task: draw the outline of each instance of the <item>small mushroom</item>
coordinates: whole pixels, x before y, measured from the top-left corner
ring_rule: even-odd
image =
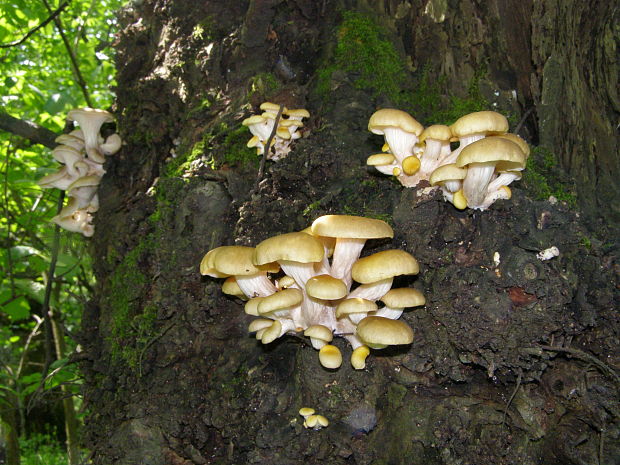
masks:
[[[85,149],[89,158],[98,163],[103,163],[105,159],[99,147],[100,128],[104,123],[113,121],[113,115],[106,111],[98,109],[84,108],[71,110],[67,116],[68,120],[77,122],[84,136]]]

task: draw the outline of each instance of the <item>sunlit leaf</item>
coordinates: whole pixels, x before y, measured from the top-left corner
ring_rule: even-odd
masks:
[[[7,303],[0,307],[0,311],[4,313],[13,321],[18,321],[23,320],[29,318],[30,314],[30,306],[27,300],[23,296],[15,299]]]

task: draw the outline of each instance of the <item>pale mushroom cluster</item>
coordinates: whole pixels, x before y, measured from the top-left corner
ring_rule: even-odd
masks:
[[[291,145],[292,141],[301,138],[301,133],[297,130],[303,126],[302,119],[310,116],[309,112],[305,109],[288,109],[284,107],[273,139],[271,143],[272,147],[267,150],[267,159],[277,161],[287,156],[291,149]],[[274,127],[280,105],[269,102],[265,102],[259,106],[263,113],[259,115],[253,115],[243,120],[242,124],[248,127],[253,136],[246,145],[251,148],[256,148],[257,154],[261,155],[265,152],[265,147]]]
[[[99,204],[97,189],[101,179],[105,172],[103,165],[106,155],[112,155],[120,149],[122,141],[119,135],[115,133],[109,136],[104,140],[100,133],[101,126],[105,123],[114,121],[112,114],[103,110],[87,108],[71,110],[67,116],[67,120],[76,122],[79,127],[68,134],[63,134],[54,140],[60,144],[52,152],[53,157],[63,165],[57,172],[47,175],[37,182],[43,188],[56,188],[67,191],[68,202],[52,220],[61,227],[72,232],[79,232],[88,238],[94,234],[94,227],[92,223],[92,214],[98,210]]]
[[[226,279],[222,288],[224,293],[233,295],[245,300],[245,313],[257,317],[249,324],[249,332],[256,332],[256,338],[267,344],[287,334],[304,334],[319,353],[319,361],[325,368],[338,369],[342,362],[342,355],[337,346],[330,344],[334,336],[344,337],[352,347],[351,363],[355,369],[363,369],[370,348],[379,349],[391,345],[410,344],[413,339],[412,329],[399,318],[405,308],[425,305],[425,299],[421,292],[411,288],[392,288],[394,277],[402,275],[416,275],[420,267],[412,254],[396,249],[382,251],[360,258],[366,240],[393,237],[393,229],[382,220],[346,215],[327,215],[318,218],[305,231],[283,234],[266,239],[255,247],[237,246],[223,246],[210,250],[203,258],[200,265],[200,274]]]
[[[503,115],[492,111],[480,111],[463,116],[450,126],[436,124],[425,128],[409,114],[401,110],[388,108],[376,111],[369,120],[368,129],[375,134],[383,135],[385,139],[382,153],[369,156],[367,163],[383,173],[396,176],[405,187],[413,187],[423,180],[429,181],[432,186],[440,187],[446,200],[459,209],[469,208],[483,210],[499,199],[510,199],[511,191],[508,185],[514,180],[519,180],[530,152],[527,143],[517,135],[508,133],[508,121]],[[458,146],[453,150],[450,145],[457,142]]]

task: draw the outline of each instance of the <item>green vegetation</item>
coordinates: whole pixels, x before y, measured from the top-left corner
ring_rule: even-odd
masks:
[[[316,91],[326,99],[331,91],[331,83],[332,75],[337,69],[352,75],[355,88],[370,90],[375,96],[382,94],[386,95],[397,104],[403,102],[403,89],[406,78],[406,74],[402,59],[392,43],[385,35],[382,30],[371,17],[352,11],[345,11],[343,15],[343,20],[337,30],[337,40],[332,62],[318,72],[319,78]]]
[[[526,168],[523,172],[523,182],[535,199],[544,200],[552,196],[561,202],[565,202],[572,207],[576,206],[576,193],[575,186],[567,181],[563,181],[561,169],[557,160],[553,152],[545,147],[534,147],[530,156],[528,159]]]
[[[66,364],[66,355],[75,349],[76,342],[63,335],[78,332],[81,311],[93,285],[91,265],[84,238],[75,233],[62,232],[59,245],[59,259],[50,296],[54,340],[48,342],[63,345],[50,355],[58,359],[45,372],[55,374],[43,381],[46,341],[41,318],[53,249],[54,226],[48,222],[56,213],[59,195],[56,189],[43,190],[35,183],[39,178],[58,169],[49,149],[9,132],[0,131],[2,193],[0,227],[3,246],[0,255],[0,357],[3,366],[0,372],[0,443],[6,446],[6,464],[13,465],[22,455],[22,464],[43,464],[79,463],[79,457],[59,453],[64,446],[45,444],[56,442],[58,437],[48,431],[63,431],[62,419],[31,422],[32,411],[27,408],[33,397],[44,404],[42,410],[64,411],[66,418],[75,415],[69,402],[61,406],[60,397],[78,401],[79,389],[75,365]],[[55,21],[35,30],[61,2],[46,6],[45,2],[16,0],[5,4],[0,19],[0,42],[2,49],[0,89],[1,114],[33,122],[57,134],[63,131],[66,113],[72,108],[87,106],[107,108],[113,100],[114,70],[111,47],[116,21],[114,13],[122,3],[118,0],[102,0],[95,9],[90,1],[80,0],[65,2]],[[74,56],[76,65],[72,66],[70,56]]]

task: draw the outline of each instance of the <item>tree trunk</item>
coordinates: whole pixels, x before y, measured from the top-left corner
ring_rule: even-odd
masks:
[[[575,1],[359,1],[261,0],[230,2],[146,1],[124,10],[118,46],[118,97],[115,112],[126,145],[107,163],[93,244],[98,287],[96,299],[85,309],[81,342],[90,361],[83,366],[89,416],[86,427],[94,464],[454,464],[458,463],[539,464],[611,463],[620,453],[618,415],[618,315],[614,307],[613,247],[599,240],[572,205],[534,199],[530,184],[515,185],[512,200],[501,201],[485,212],[457,211],[438,194],[421,188],[407,189],[364,166],[367,156],[379,150],[383,141],[367,131],[368,118],[377,108],[401,105],[427,126],[436,115],[454,115],[457,105],[485,103],[509,115],[521,135],[552,150],[561,166],[575,179],[581,204],[590,220],[619,214],[608,206],[617,196],[617,73],[613,55],[618,11],[604,2],[588,8]],[[401,282],[424,291],[427,306],[402,315],[416,333],[412,346],[373,352],[364,371],[355,371],[346,361],[338,371],[322,369],[315,350],[294,336],[263,346],[246,332],[251,318],[243,312],[242,303],[220,293],[221,280],[199,276],[199,262],[208,249],[227,244],[253,245],[275,234],[300,230],[327,212],[386,218],[395,230],[394,240],[369,243],[364,253],[395,247],[412,253],[422,265],[419,277]],[[245,145],[251,134],[240,123],[265,100],[311,111],[303,135],[284,160],[271,163],[254,193],[258,161]],[[330,419],[330,426],[318,431],[303,428],[298,409],[311,406]],[[555,245],[561,256],[545,262],[535,253]],[[348,358],[350,349],[341,338],[334,342]],[[610,225],[590,223],[602,231]]]

